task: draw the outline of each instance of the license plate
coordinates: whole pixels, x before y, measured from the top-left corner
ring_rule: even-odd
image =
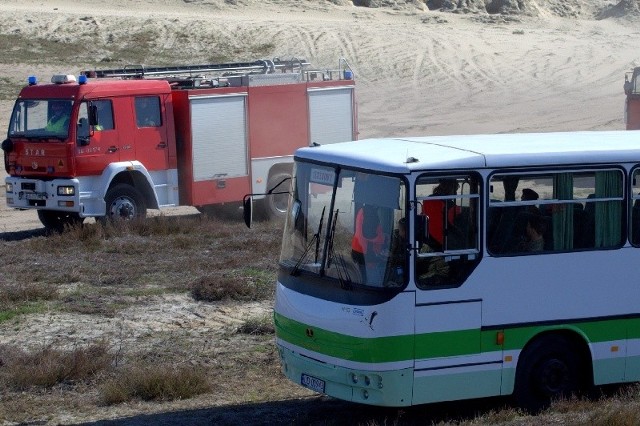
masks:
[[[42,200],[46,199],[46,194],[40,193],[25,193],[25,199],[30,200]]]
[[[325,381],[306,374],[301,374],[301,385],[316,392],[321,393],[325,393]]]

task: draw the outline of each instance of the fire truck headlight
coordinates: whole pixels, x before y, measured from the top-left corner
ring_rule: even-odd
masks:
[[[57,189],[57,194],[60,196],[71,196],[75,195],[75,188],[72,186],[58,186]]]
[[[12,193],[13,191],[13,187],[12,183],[6,183],[6,192],[8,193]]]

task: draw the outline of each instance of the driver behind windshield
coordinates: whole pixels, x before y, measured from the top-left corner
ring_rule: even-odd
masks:
[[[68,102],[62,101],[52,101],[50,107],[50,117],[44,129],[48,131],[54,133],[66,133],[69,124],[70,116],[70,110],[68,107]]]

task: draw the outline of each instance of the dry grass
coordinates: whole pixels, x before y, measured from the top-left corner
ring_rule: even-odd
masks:
[[[205,374],[196,368],[183,366],[177,367],[169,365],[136,365],[130,367],[126,367],[119,370],[115,377],[108,380],[101,386],[100,393],[101,403],[108,405],[118,404],[136,399],[148,401],[164,401],[178,399],[188,399],[200,394],[209,392],[211,387]]]
[[[71,313],[103,318],[117,317],[123,310],[138,306],[145,308],[155,298],[173,294],[189,294],[200,303],[219,305],[219,309],[231,309],[238,304],[272,299],[281,229],[278,223],[262,223],[248,231],[241,223],[196,215],[176,217],[164,217],[106,226],[94,224],[18,241],[0,241],[0,255],[5,263],[0,281],[0,320],[19,328],[29,313]],[[0,412],[6,412],[4,420],[23,422],[46,419],[70,398],[75,404],[65,409],[80,413],[92,413],[99,409],[117,409],[130,403],[149,403],[149,410],[156,411],[172,401],[194,400],[206,407],[214,400],[221,404],[258,403],[289,400],[292,396],[309,398],[311,393],[288,381],[281,375],[277,351],[273,343],[273,326],[271,313],[247,316],[241,323],[215,335],[194,339],[190,330],[159,332],[144,346],[130,346],[118,340],[88,341],[86,345],[68,349],[57,349],[51,346],[30,352],[6,345],[0,347]],[[561,400],[534,418],[504,404],[508,401],[441,404],[397,410],[355,406],[334,400],[327,407],[321,399],[285,413],[275,404],[273,418],[293,424],[313,423],[321,419],[321,424],[387,425],[392,424],[481,425],[495,424],[510,425],[564,424],[635,425],[640,417],[640,387],[627,385],[596,399]],[[250,408],[245,414],[249,419],[256,415]]]
[[[22,391],[34,388],[49,388],[61,384],[73,384],[77,382],[93,380],[95,376],[109,368],[114,357],[109,353],[108,346],[105,342],[99,342],[88,346],[67,351],[46,347],[33,353],[24,352],[18,349],[5,346],[0,347],[0,383],[14,390]]]
[[[18,241],[0,241],[0,255],[4,261],[3,273],[0,277],[0,322],[11,322],[12,327],[20,327],[22,317],[34,312],[69,313],[95,316],[96,320],[113,317],[124,309],[149,303],[150,298],[176,293],[191,293],[203,302],[222,300],[234,302],[272,300],[281,223],[264,223],[250,231],[240,223],[195,215],[176,217],[158,217],[140,221],[103,225],[97,223]],[[264,363],[255,360],[266,356],[275,376],[278,369],[272,345],[273,328],[268,317],[250,318],[222,336],[224,350],[218,349],[218,342],[206,340],[197,348],[190,336],[172,333],[154,336],[156,342],[142,352],[134,347],[123,347],[120,341],[98,342],[84,348],[65,350],[48,347],[30,353],[5,344],[0,352],[0,378],[5,390],[0,392],[0,412],[6,411],[15,422],[33,419],[24,415],[25,404],[12,404],[13,392],[41,393],[38,389],[64,389],[72,395],[89,384],[99,391],[84,405],[112,405],[135,400],[146,401],[183,400],[212,391],[211,380],[222,376],[228,378],[218,391],[234,393],[246,383],[253,383],[264,367]],[[31,406],[32,413],[40,410],[35,406]]]

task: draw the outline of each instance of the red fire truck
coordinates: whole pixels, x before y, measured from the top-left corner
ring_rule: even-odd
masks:
[[[639,130],[640,128],[640,67],[636,67],[631,71],[626,73],[625,78],[624,89],[626,96],[624,114],[624,118],[627,130]]]
[[[194,206],[203,212],[207,207],[238,202],[248,193],[265,193],[291,175],[293,151],[298,147],[357,139],[357,123],[353,73],[347,62],[342,58],[335,70],[313,70],[308,62],[296,59],[285,61],[275,60],[173,67],[132,66],[119,69],[83,71],[77,79],[71,75],[54,75],[51,84],[39,84],[33,76],[16,101],[10,121],[7,138],[2,144],[5,161],[7,206],[19,209],[36,209],[44,227],[58,229],[90,217],[102,219],[145,217],[147,210],[182,205]],[[286,209],[286,196],[257,196],[256,207],[269,217],[283,215]]]

